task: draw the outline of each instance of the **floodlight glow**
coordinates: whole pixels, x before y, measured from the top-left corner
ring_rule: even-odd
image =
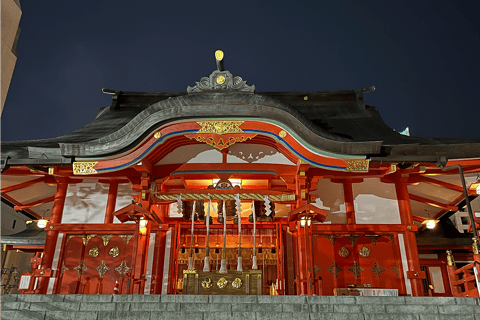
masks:
[[[37,222],[37,227],[43,229],[47,226],[48,221],[43,219],[39,220]]]
[[[436,227],[437,223],[437,221],[435,220],[428,220],[426,223],[426,227],[429,229],[434,229]]]

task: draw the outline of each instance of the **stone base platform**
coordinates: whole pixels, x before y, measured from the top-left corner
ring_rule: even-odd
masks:
[[[359,297],[337,296],[236,296],[174,295],[1,295],[1,319],[16,320],[24,319],[95,320],[119,319],[124,320],[154,320],[158,319],[179,320],[278,320],[284,319],[296,320],[480,320],[480,298],[428,297]]]

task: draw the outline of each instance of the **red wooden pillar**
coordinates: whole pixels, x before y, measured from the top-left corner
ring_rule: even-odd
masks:
[[[407,186],[406,182],[398,175],[395,182],[396,192],[400,215],[402,224],[405,224],[410,231],[404,232],[404,242],[406,255],[408,266],[407,278],[410,279],[412,292],[412,296],[423,296],[423,285],[422,278],[425,278],[424,273],[420,268],[417,245],[415,236],[415,232],[412,227],[414,226]]]
[[[113,180],[110,184],[108,197],[107,200],[106,210],[104,222],[105,224],[109,223],[113,223],[113,214],[115,210],[117,196],[118,188],[118,182]]]
[[[346,214],[347,220],[347,224],[356,224],[354,205],[352,181],[348,179],[343,182],[344,195]]]
[[[46,294],[50,277],[52,276],[52,271],[51,269],[58,235],[58,231],[47,229],[47,232],[41,267],[36,271],[36,275],[39,275],[37,288],[35,291],[36,294]],[[50,225],[46,227],[57,224],[61,222],[62,215],[67,191],[68,186],[68,182],[64,181],[59,181],[58,183],[50,218]]]

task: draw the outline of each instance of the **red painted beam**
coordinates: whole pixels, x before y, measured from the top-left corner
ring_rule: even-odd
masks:
[[[428,219],[412,215],[412,217],[414,221],[423,222]]]
[[[440,180],[433,179],[425,176],[410,176],[408,182],[422,182],[436,186],[463,193],[463,188],[460,186],[442,181]],[[476,195],[476,192],[472,190],[468,190],[468,193],[472,195]]]
[[[42,199],[23,205],[18,205],[14,206],[14,210],[16,211],[20,211],[26,209],[39,205],[50,202],[54,201],[55,197],[53,196],[51,197]]]
[[[415,201],[424,203],[435,207],[451,211],[458,211],[458,207],[447,204],[446,204],[433,200],[418,196],[417,195],[409,194],[409,199]]]
[[[2,194],[10,192],[24,188],[40,183],[41,183],[44,181],[44,177],[43,177],[28,181],[18,184],[3,188],[1,191]]]
[[[10,202],[15,205],[22,205],[22,204],[18,202],[18,201],[11,197],[7,194],[2,194],[2,197],[9,201]],[[42,216],[29,209],[24,210],[27,212],[38,219],[42,219]]]

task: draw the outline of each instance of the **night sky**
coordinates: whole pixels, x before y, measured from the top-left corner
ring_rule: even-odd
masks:
[[[101,93],[101,88],[129,91],[164,92],[184,92],[203,76],[207,76],[216,68],[214,54],[217,49],[225,51],[225,68],[256,86],[256,91],[307,91],[352,89],[376,86],[375,92],[365,94],[365,102],[378,108],[385,122],[398,132],[409,126],[412,135],[436,137],[480,138],[480,1],[346,1],[134,1],[46,1],[22,0],[21,32],[17,47],[18,58],[1,121],[2,141],[49,138],[67,134],[82,127],[94,119],[99,108],[110,105],[112,96]]]

